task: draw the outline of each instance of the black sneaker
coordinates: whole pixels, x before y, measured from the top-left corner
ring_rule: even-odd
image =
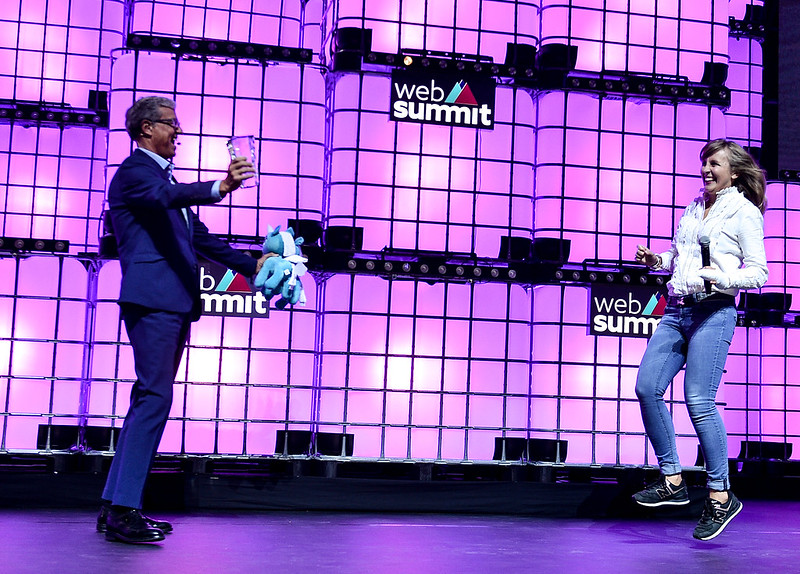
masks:
[[[633,495],[634,501],[640,505],[648,507],[670,506],[677,506],[686,505],[690,502],[685,481],[682,481],[680,485],[674,486],[662,475],[659,480],[646,487],[645,489]]]
[[[728,491],[729,497],[728,501],[724,504],[709,497],[706,499],[704,509],[701,518],[693,533],[694,538],[705,541],[710,540],[721,534],[733,518],[739,514],[743,507],[742,503],[736,498],[732,492]]]

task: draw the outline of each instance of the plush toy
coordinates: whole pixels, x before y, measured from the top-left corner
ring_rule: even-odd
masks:
[[[300,277],[305,274],[307,258],[303,257],[299,248],[303,241],[303,237],[295,238],[293,229],[289,228],[281,233],[279,225],[276,229],[269,228],[262,250],[263,254],[274,253],[278,255],[266,259],[254,282],[256,288],[260,290],[269,301],[274,295],[281,295],[275,306],[279,309],[284,309],[287,305],[299,303],[304,306],[306,300]]]

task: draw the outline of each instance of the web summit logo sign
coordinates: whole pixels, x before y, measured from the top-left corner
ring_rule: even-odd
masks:
[[[604,336],[650,337],[663,316],[666,305],[666,288],[655,289],[642,286],[621,286],[593,284],[590,295],[590,334]]]
[[[397,69],[392,71],[391,104],[390,116],[393,120],[484,129],[492,129],[494,125],[495,95],[496,84],[493,78],[462,74],[430,73]]]
[[[214,262],[200,258],[199,262],[200,266],[200,284],[203,315],[239,317],[267,317],[269,313],[269,302],[260,291],[254,293],[245,277]]]

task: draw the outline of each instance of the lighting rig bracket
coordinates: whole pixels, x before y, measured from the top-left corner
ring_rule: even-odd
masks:
[[[779,172],[779,181],[792,182],[800,182],[800,170],[781,169]]]
[[[542,47],[534,60],[502,63],[496,62],[490,57],[449,52],[440,52],[425,50],[403,49],[396,53],[385,53],[371,50],[370,42],[364,41],[359,45],[333,52],[333,71],[367,71],[382,72],[394,68],[416,70],[469,73],[495,77],[498,82],[538,91],[567,90],[595,94],[602,97],[634,98],[669,103],[685,102],[706,104],[725,109],[731,106],[731,91],[723,85],[702,82],[690,82],[687,77],[638,74],[624,72],[604,71],[599,73],[574,71],[574,62],[577,56],[577,47],[550,44]],[[339,70],[336,65],[336,55],[347,55],[346,64]],[[525,46],[536,53],[537,48],[533,46]]]
[[[537,88],[546,90],[561,89],[591,93],[604,97],[640,99],[672,104],[683,102],[707,104],[725,109],[731,106],[731,91],[723,85],[710,85],[699,82],[690,82],[687,77],[673,76],[628,74],[620,72],[603,72],[596,74],[573,71],[561,77],[550,77],[549,81],[538,83]]]
[[[0,122],[17,123],[26,127],[38,125],[50,125],[63,128],[68,127],[90,127],[109,128],[109,114],[107,110],[83,108],[74,108],[70,105],[5,99],[0,99]]]
[[[762,42],[765,40],[768,32],[767,28],[765,6],[751,5],[747,5],[745,9],[745,14],[743,20],[738,20],[733,16],[729,17],[728,23],[730,36],[740,38],[747,38]]]
[[[302,63],[311,63],[313,54],[312,50],[305,48],[299,48],[243,42],[181,37],[135,34],[129,34],[126,39],[126,49],[169,53],[181,57],[187,57],[192,56],[206,58],[232,59],[257,61],[263,64],[272,61]]]
[[[25,254],[33,252],[40,252],[58,254],[65,254],[69,252],[70,243],[66,240],[29,238],[0,237],[0,257],[7,253],[14,254]]]
[[[326,277],[335,273],[378,276],[388,279],[408,279],[435,282],[473,283],[496,282],[526,286],[556,284],[588,285],[595,283],[626,285],[664,286],[669,279],[669,274],[652,272],[645,266],[636,264],[592,265],[588,262],[581,264],[562,264],[529,260],[516,260],[483,258],[467,253],[438,252],[409,250],[356,251],[352,250],[324,249],[309,257],[308,267],[310,272]]]

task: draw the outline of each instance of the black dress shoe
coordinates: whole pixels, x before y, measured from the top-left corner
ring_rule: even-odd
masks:
[[[157,528],[151,527],[139,510],[133,509],[122,512],[118,512],[110,508],[106,518],[106,531],[105,536],[107,540],[114,541],[119,541],[132,544],[141,543],[157,542],[164,540],[165,536],[163,531]]]
[[[158,529],[167,534],[171,533],[173,530],[173,526],[169,522],[148,517],[142,514],[141,516],[150,527]],[[97,532],[106,532],[107,526],[107,520],[108,514],[111,510],[109,504],[103,504],[97,519]]]

